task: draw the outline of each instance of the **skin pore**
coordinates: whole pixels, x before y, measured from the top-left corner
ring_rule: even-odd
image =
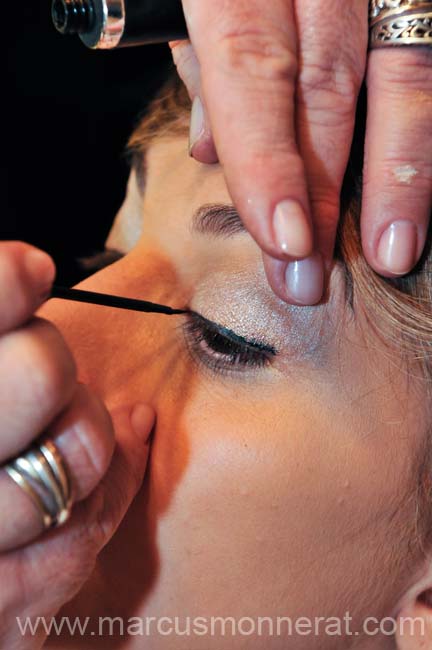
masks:
[[[127,198],[107,244],[124,252],[126,256],[82,282],[80,288],[155,301],[175,307],[187,306],[220,327],[216,332],[198,318],[135,313],[89,305],[51,300],[39,313],[58,325],[76,357],[81,381],[91,384],[110,408],[139,400],[149,402],[158,414],[146,481],[116,535],[100,555],[92,577],[81,593],[60,612],[63,616],[178,617],[183,630],[186,617],[341,617],[350,612],[352,636],[296,636],[288,640],[296,649],[395,648],[393,637],[362,635],[361,626],[367,616],[383,617],[397,614],[399,604],[421,570],[421,553],[415,542],[416,504],[413,496],[417,458],[422,448],[428,420],[424,383],[407,374],[405,363],[379,341],[366,339],[361,316],[347,304],[343,270],[335,264],[327,297],[316,307],[295,307],[278,300],[267,285],[258,248],[249,235],[236,226],[230,234],[211,231],[208,209],[231,204],[220,166],[204,166],[187,157],[184,137],[155,141],[147,155],[145,193],[141,196],[132,174]],[[109,638],[85,637],[81,647],[195,650],[286,649],[287,637],[230,636],[162,635],[153,630],[150,637]],[[49,648],[79,647],[76,638],[50,639]],[[224,327],[235,333],[230,342]]]

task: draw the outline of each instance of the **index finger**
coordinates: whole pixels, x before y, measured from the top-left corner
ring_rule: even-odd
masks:
[[[295,83],[297,72],[297,43],[293,4],[292,0],[274,0],[270,3],[263,3],[258,0],[238,0],[228,3],[224,0],[182,0],[190,37],[200,62],[202,90],[219,159],[224,169],[228,189],[246,227],[263,250],[272,257],[282,260],[308,257],[313,251],[313,232],[304,166],[297,147],[295,135],[294,104]]]

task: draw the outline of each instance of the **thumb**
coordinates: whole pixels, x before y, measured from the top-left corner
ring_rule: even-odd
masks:
[[[173,60],[179,75],[186,87],[192,103],[189,144],[189,151],[191,156],[200,162],[209,164],[218,162],[217,152],[216,151],[208,117],[207,110],[203,101],[201,87],[201,73],[200,66],[193,47],[190,41],[171,41],[169,44],[171,49]]]
[[[119,407],[111,411],[111,415],[115,433],[116,445],[110,466],[103,480],[90,500],[94,500],[93,505],[89,504],[90,524],[92,528],[96,527],[97,545],[101,548],[111,539],[125,515],[142,484],[144,477],[148,459],[151,433],[153,429],[155,417],[154,411],[147,404],[139,403],[132,408]]]

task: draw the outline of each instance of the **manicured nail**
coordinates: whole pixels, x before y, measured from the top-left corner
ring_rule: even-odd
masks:
[[[132,410],[130,418],[131,420],[131,424],[136,434],[146,442],[147,442],[152,431],[154,419],[154,412],[147,404],[141,403],[137,403]]]
[[[409,272],[413,267],[417,260],[417,227],[411,221],[405,220],[399,220],[394,222],[385,230],[380,239],[377,254],[380,265],[387,271],[397,275],[403,275]]]
[[[55,277],[56,271],[55,265],[51,257],[46,253],[38,249],[32,249],[26,252],[25,262],[26,268],[34,283],[37,288],[38,292],[42,295],[46,294],[50,289]]]
[[[192,105],[190,123],[189,146],[189,154],[192,155],[192,150],[196,144],[204,134],[205,130],[205,125],[203,105],[198,94],[194,99]]]
[[[285,274],[286,288],[288,297],[296,303],[304,305],[312,305],[318,303],[322,297],[324,280],[324,274],[322,258],[319,253],[314,253],[313,255],[304,259],[294,261],[288,264]]]
[[[282,252],[293,257],[305,257],[311,254],[313,247],[313,239],[311,225],[302,207],[297,201],[291,200],[283,200],[276,207],[273,218],[273,225],[276,242]]]

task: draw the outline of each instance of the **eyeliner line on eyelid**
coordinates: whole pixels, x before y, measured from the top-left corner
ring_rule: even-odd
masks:
[[[191,314],[194,319],[199,322],[205,327],[219,334],[219,335],[228,339],[235,343],[253,348],[260,352],[266,353],[275,357],[279,352],[272,345],[255,339],[248,339],[223,326],[216,323],[204,317],[199,313],[192,311]]]
[[[255,350],[269,355],[276,356],[278,352],[275,347],[265,342],[254,339],[248,339],[228,328],[206,318],[197,312],[191,311],[190,315],[199,323],[200,322],[203,326],[236,344],[246,346]],[[94,265],[93,271],[102,269],[126,255],[115,249],[106,249],[91,257],[81,261],[87,264],[88,270]]]
[[[194,312],[189,312],[182,326],[183,333],[186,345],[192,358],[218,375],[230,375],[239,373],[247,375],[249,371],[264,369],[272,363],[272,357],[275,352],[271,347],[256,341],[248,341],[228,329],[215,324]]]

